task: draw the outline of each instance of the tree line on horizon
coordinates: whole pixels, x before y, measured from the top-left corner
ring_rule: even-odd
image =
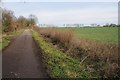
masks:
[[[37,17],[35,15],[31,14],[30,14],[28,18],[27,18],[23,16],[19,16],[18,18],[15,16],[13,11],[5,9],[1,9],[2,11],[2,32],[5,33],[13,32],[18,30],[21,29],[29,28],[35,25],[36,25],[37,19]]]
[[[104,27],[120,27],[120,25],[114,24],[110,23],[112,24],[108,24],[102,26]]]

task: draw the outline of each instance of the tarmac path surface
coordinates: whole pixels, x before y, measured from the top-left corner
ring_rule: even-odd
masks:
[[[41,53],[39,49],[36,45],[35,41],[33,39],[29,29],[27,29],[18,37],[4,50],[3,49],[2,58],[2,77],[5,78],[48,78],[45,68],[43,66]]]

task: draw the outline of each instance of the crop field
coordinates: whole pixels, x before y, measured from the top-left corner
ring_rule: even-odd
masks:
[[[81,39],[95,40],[103,42],[117,43],[118,41],[118,29],[120,29],[120,28],[116,27],[95,27],[97,28],[93,27],[85,27],[81,28],[62,28],[62,30],[69,29],[74,32],[75,36]]]

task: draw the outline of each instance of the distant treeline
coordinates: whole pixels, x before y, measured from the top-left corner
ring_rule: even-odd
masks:
[[[120,25],[112,24],[107,24],[102,27],[120,27]]]
[[[36,24],[37,18],[36,16],[31,14],[31,16],[30,14],[28,18],[26,18],[23,16],[19,16],[18,18],[15,16],[13,11],[4,9],[0,9],[2,10],[2,32],[4,33],[16,31],[20,29],[27,28],[34,26]]]

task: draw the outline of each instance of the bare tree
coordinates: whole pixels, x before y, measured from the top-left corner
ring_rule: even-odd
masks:
[[[32,14],[28,16],[30,17],[29,18],[30,26],[32,26],[36,25],[38,20],[36,16]]]

